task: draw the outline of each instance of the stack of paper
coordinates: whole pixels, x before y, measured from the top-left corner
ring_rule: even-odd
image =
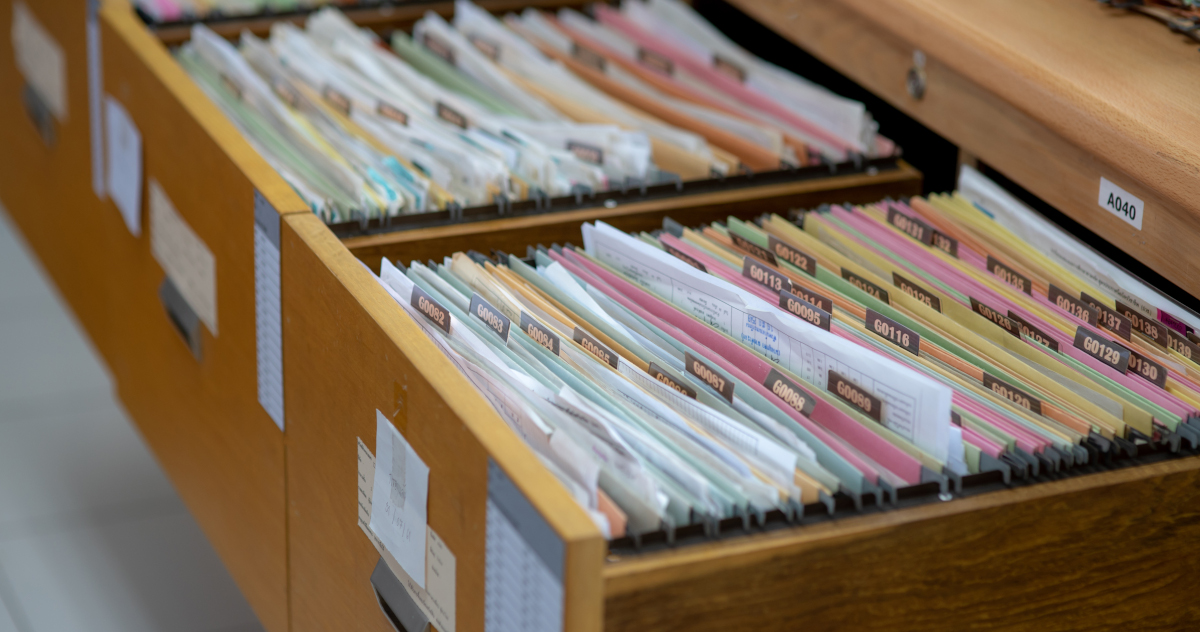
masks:
[[[431,11],[416,23],[413,34],[395,33],[388,51],[374,32],[356,27],[334,8],[323,9],[309,18],[303,30],[283,21],[274,25],[267,40],[244,31],[236,47],[199,23],[177,55],[181,63],[267,160],[326,221],[337,222],[597,191],[637,183],[706,179],[713,176],[845,160],[858,155],[890,155],[895,148],[880,136],[860,103],[845,100],[745,53],[678,0],[625,3],[620,11],[598,4],[594,20],[567,8],[554,15],[532,10],[500,20],[473,4],[459,0],[452,25]]]
[[[966,172],[966,193],[808,212],[799,225],[777,215],[688,229],[673,224],[657,234],[628,235],[600,222],[582,225],[584,245],[531,249],[532,262],[504,254],[456,253],[439,264],[382,265],[380,282],[490,401],[611,537],[795,508],[844,496],[894,502],[897,489],[931,483],[953,492],[971,475],[989,472],[1030,479],[1179,445],[1200,446],[1200,434],[1189,421],[1200,408],[1200,349],[1187,335],[1195,318],[1085,249],[974,172]],[[1030,244],[1023,232],[1053,245]]]

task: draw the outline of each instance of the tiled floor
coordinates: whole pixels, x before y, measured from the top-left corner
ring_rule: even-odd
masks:
[[[106,370],[5,213],[0,207],[0,632],[159,632],[250,632],[262,629],[240,592],[115,398]]]

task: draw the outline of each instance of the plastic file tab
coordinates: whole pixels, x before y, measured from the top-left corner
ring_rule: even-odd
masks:
[[[901,290],[925,304],[936,311],[941,312],[941,299],[933,294],[928,290],[896,272],[893,272],[893,284]]]
[[[1079,326],[1074,341],[1075,348],[1079,349],[1098,360],[1123,374],[1127,372],[1130,362],[1128,349],[1099,335],[1083,326]]]
[[[864,389],[837,372],[829,371],[828,387],[830,391],[868,417],[882,423],[883,401],[869,393]]]
[[[827,331],[831,329],[831,316],[829,312],[806,300],[788,291],[780,292],[779,306],[807,322]]]
[[[1020,327],[1004,314],[993,308],[972,297],[969,299],[973,310],[999,327],[1015,337],[1020,337]]]
[[[1163,324],[1153,319],[1145,317],[1136,310],[1120,301],[1116,301],[1116,311],[1130,320],[1132,328],[1144,334],[1165,348],[1168,344],[1167,335],[1167,327]]]
[[[1012,268],[989,255],[987,258],[987,268],[995,277],[1004,282],[1027,294],[1032,294],[1032,283],[1028,278],[1012,269]]]
[[[865,325],[868,331],[872,331],[880,337],[914,355],[920,355],[920,335],[911,329],[868,308],[866,312]]]
[[[1100,300],[1083,293],[1080,298],[1097,310],[1099,316],[1098,321],[1098,326],[1113,333],[1126,340],[1129,340],[1132,332],[1132,324],[1129,318],[1104,304]]]
[[[811,255],[782,241],[773,235],[768,236],[769,249],[777,258],[787,262],[804,271],[811,276],[816,276],[817,268],[817,263],[815,258]]]
[[[865,279],[846,268],[842,268],[841,273],[842,278],[849,282],[859,289],[886,304],[890,304],[888,292],[881,287]]]
[[[1099,321],[1099,313],[1097,308],[1082,300],[1074,297],[1052,284],[1048,288],[1048,300],[1067,312],[1091,326],[1096,326]]]

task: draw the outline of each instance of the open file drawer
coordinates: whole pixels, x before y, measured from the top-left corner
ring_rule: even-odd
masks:
[[[272,631],[289,629],[288,581],[305,583],[302,575],[289,576],[287,531],[290,520],[307,518],[286,512],[285,448],[292,412],[285,400],[281,361],[300,379],[320,379],[314,365],[280,359],[281,341],[293,325],[280,315],[295,285],[280,289],[279,240],[286,232],[278,217],[296,213],[316,222],[302,202],[239,135],[123,0],[111,0],[93,14],[80,3],[39,4],[30,11],[62,48],[70,116],[53,122],[54,141],[45,143],[22,100],[23,79],[14,62],[11,41],[0,47],[0,139],[0,196],[111,369],[121,400],[265,626]],[[369,237],[382,252],[442,235],[433,246],[440,252],[475,244],[474,235],[506,236],[488,247],[568,238],[583,216],[602,216],[629,228],[657,223],[662,214],[705,204],[715,213],[734,212],[746,216],[771,208],[919,193],[921,175],[901,161],[876,170],[662,200],[620,203],[617,207],[536,214],[465,224],[458,241],[447,226]],[[130,231],[111,196],[98,197],[92,186],[87,37],[89,23],[98,30],[101,108],[107,94],[120,103],[141,136],[141,234]],[[182,292],[163,291],[172,252],[183,244],[189,253],[208,251],[212,265],[207,280],[214,327],[200,317],[207,305],[192,305]],[[0,9],[0,37],[11,38],[13,2]],[[176,290],[197,280],[184,265],[184,278],[175,280]],[[336,243],[336,238],[318,222],[314,227]],[[330,304],[342,313],[358,303]]]
[[[516,487],[554,533],[552,538],[530,526],[527,542],[561,543],[563,630],[693,630],[831,628],[893,630],[1038,627],[1171,627],[1200,619],[1187,578],[1196,574],[1200,457],[1178,456],[1014,488],[982,481],[945,503],[934,490],[923,499],[900,500],[899,507],[869,507],[861,514],[842,506],[831,517],[814,508],[799,526],[777,521],[745,530],[733,525],[716,538],[682,538],[673,546],[660,541],[607,543],[551,475],[360,264],[311,216],[286,217],[283,244],[289,423],[288,460],[293,625],[296,630],[389,630],[370,580],[380,555],[358,525],[357,442],[374,454],[377,410],[392,422],[430,468],[428,524],[455,558],[455,630],[484,630],[487,596],[512,556],[488,546],[488,499]],[[506,475],[488,477],[493,463]],[[324,368],[301,372],[296,365]]]

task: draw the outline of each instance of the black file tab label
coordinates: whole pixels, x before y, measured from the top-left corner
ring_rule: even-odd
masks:
[[[637,59],[642,64],[667,75],[673,75],[674,67],[673,62],[667,57],[656,52],[648,50],[644,48],[639,48],[637,52]]]
[[[615,368],[619,368],[619,358],[617,354],[598,341],[582,328],[576,327],[573,333],[573,340],[578,343],[586,350],[597,358]]]
[[[918,219],[909,216],[893,208],[888,208],[887,221],[896,228],[918,241],[926,245],[931,245],[933,237],[934,231],[929,225]]]
[[[893,284],[904,292],[915,298],[940,313],[941,309],[940,298],[932,294],[926,289],[897,273],[893,272]]]
[[[1099,335],[1083,326],[1078,326],[1074,346],[1108,366],[1115,369],[1123,374],[1127,373],[1130,361],[1129,350],[1118,344]]]
[[[1167,369],[1162,365],[1134,351],[1130,350],[1130,357],[1129,368],[1130,372],[1140,376],[1154,384],[1161,389],[1166,389],[1166,380],[1168,376]]]
[[[763,383],[766,388],[796,411],[808,417],[811,413],[815,406],[815,397],[792,380],[783,376],[777,369],[772,369]]]
[[[1098,310],[1087,303],[1068,294],[1051,283],[1048,288],[1048,299],[1057,306],[1090,326],[1096,326],[1098,322]]]
[[[507,342],[512,321],[484,299],[477,293],[473,293],[469,308],[469,312],[498,334],[502,340]]]
[[[818,307],[812,303],[790,292],[785,291],[780,293],[780,307],[806,321],[829,332],[831,325],[831,317],[830,313]]]
[[[1020,329],[1012,320],[1002,313],[992,308],[970,296],[970,301],[973,311],[974,311],[1016,337],[1020,337]]]
[[[418,286],[414,285],[410,299],[411,305],[449,335],[451,324],[451,315],[449,311]]]
[[[786,276],[751,257],[744,257],[743,276],[762,285],[774,292],[792,291],[792,283]]]
[[[781,259],[803,270],[812,276],[816,276],[816,259],[810,255],[780,240],[773,235],[768,236],[769,244],[769,250],[779,259]]]
[[[300,101],[299,95],[288,82],[284,77],[278,77],[272,83],[272,88],[275,94],[291,108],[298,108]]]
[[[888,292],[879,286],[864,279],[843,267],[841,273],[842,278],[864,292],[881,301],[886,304],[890,304]]]
[[[566,147],[571,152],[581,161],[597,165],[603,165],[603,149],[592,145],[576,141],[568,141]]]
[[[746,72],[741,66],[719,55],[714,55],[713,60],[713,68],[719,72],[731,78],[740,83],[744,83],[746,79]]]
[[[1102,328],[1107,330],[1126,340],[1130,340],[1132,329],[1132,324],[1129,318],[1108,307],[1095,298],[1085,293],[1081,293],[1082,300],[1097,310],[1099,317],[1097,324]]]
[[[984,387],[1009,400],[1018,406],[1037,414],[1042,414],[1042,405],[1040,400],[1020,389],[985,372],[982,381]]]
[[[441,58],[450,65],[455,65],[454,49],[447,43],[432,33],[425,32],[422,38],[422,42],[425,48],[435,55]]]
[[[493,61],[498,61],[500,54],[500,47],[498,43],[493,40],[471,33],[468,37],[469,42],[479,51]]]
[[[703,263],[700,262],[689,255],[667,244],[663,244],[664,250],[668,253],[695,268],[703,272],[707,272],[706,268]]]
[[[576,60],[588,67],[601,72],[604,72],[606,68],[606,60],[603,56],[591,49],[580,45],[578,43],[572,42],[571,56]]]
[[[525,332],[529,337],[555,355],[559,355],[560,349],[560,340],[559,336],[525,312],[521,312],[520,324],[521,330]]]
[[[461,113],[440,101],[435,104],[437,117],[444,121],[466,130],[468,126],[467,118]]]
[[[958,258],[958,241],[955,239],[935,230],[932,239],[932,246],[946,253],[955,258]]]
[[[1059,345],[1057,341],[1052,338],[1042,330],[1030,324],[1024,319],[1010,309],[1008,315],[1010,320],[1018,326],[1020,333],[1025,335],[1035,342],[1047,347],[1056,352],[1059,351]]]
[[[1027,294],[1032,295],[1032,290],[1031,280],[1017,272],[1007,265],[999,261],[989,254],[986,263],[988,271],[1003,282]]]
[[[1170,330],[1168,333],[1168,347],[1188,359],[1200,365],[1200,347],[1190,340],[1177,332]]]
[[[830,370],[828,374],[828,390],[859,411],[878,422],[882,424],[882,400],[866,391],[837,372]]]
[[[686,371],[696,377],[719,393],[732,404],[734,392],[734,385],[731,379],[723,373],[715,369],[689,352],[685,352],[685,365]]]
[[[344,116],[349,116],[351,109],[351,100],[344,94],[331,87],[327,86],[322,91],[322,98],[332,107]]]
[[[818,293],[812,291],[799,285],[794,284],[792,290],[792,294],[804,300],[827,313],[832,315],[833,303],[830,299]],[[783,306],[781,301],[781,307]]]
[[[768,263],[773,266],[777,265],[777,261],[775,257],[771,252],[735,233],[730,232],[729,235],[732,242],[736,247]]]
[[[1116,311],[1130,320],[1132,328],[1137,330],[1149,337],[1155,340],[1155,342],[1164,347],[1168,345],[1167,338],[1167,327],[1155,319],[1148,318],[1131,307],[1117,300],[1116,305]]]
[[[865,322],[866,329],[873,332],[897,346],[919,357],[919,349],[920,337],[918,333],[907,327],[870,309],[867,308]]]
[[[655,363],[651,362],[648,368],[648,373],[656,380],[684,395],[695,400],[697,396],[696,391],[687,384],[682,384],[675,380],[660,367]]]
[[[392,120],[405,126],[408,126],[408,115],[402,111],[384,102],[379,102],[377,106],[377,113],[381,116]]]

